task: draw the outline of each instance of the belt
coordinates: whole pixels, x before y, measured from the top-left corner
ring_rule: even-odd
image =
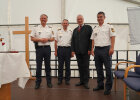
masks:
[[[95,48],[109,48],[110,46],[111,45],[107,46],[99,47],[101,46],[95,46]]]
[[[58,48],[70,48],[70,46],[58,46]]]
[[[39,46],[36,48],[46,48],[51,46],[49,45],[45,45],[43,46]]]

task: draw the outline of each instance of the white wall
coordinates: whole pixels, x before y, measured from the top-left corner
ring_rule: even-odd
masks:
[[[8,0],[0,0],[0,24],[7,24],[8,22]]]
[[[11,1],[9,5],[10,9],[10,11],[9,9],[11,20],[9,23],[14,24],[24,24],[24,18],[25,16],[29,16],[30,22],[28,23],[33,24],[39,23],[39,18],[40,14],[45,13],[49,16],[49,20],[48,23],[60,23],[61,21],[61,0],[0,0],[0,15],[1,13],[0,20],[0,25],[7,24],[8,24],[8,5],[8,1]],[[90,23],[96,23],[96,16],[97,12],[102,11],[103,11],[106,13],[107,19],[106,17],[106,22],[115,23],[128,23],[127,12],[127,7],[134,7],[138,6],[138,5],[121,0],[65,0],[66,4],[66,11],[65,9],[66,18],[70,20],[70,22],[76,22],[76,16],[79,14],[83,14],[85,18],[85,22]]]
[[[51,23],[57,23],[61,21],[61,3],[60,1],[62,0],[9,0],[11,1],[10,6],[11,23],[12,24],[24,24],[25,22],[24,23],[25,16],[29,16],[30,22],[28,23],[32,24],[35,23],[39,23],[39,19],[40,15],[44,13],[48,15],[49,17],[49,18],[48,22]],[[8,13],[8,0],[0,0],[0,12],[2,16],[0,16],[0,24],[8,24],[8,17],[7,19]]]
[[[106,22],[115,23],[128,23],[127,11],[127,7],[135,7],[139,5],[134,4],[121,0],[66,0],[66,19],[67,17],[70,21],[71,22],[76,22],[76,17],[78,14],[82,14],[85,18],[85,22],[90,23],[94,23],[98,22],[95,20],[97,19],[96,16],[99,11],[104,11],[106,14]]]

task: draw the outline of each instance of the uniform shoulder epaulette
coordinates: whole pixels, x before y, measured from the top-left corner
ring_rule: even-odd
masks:
[[[34,25],[34,27],[38,27],[40,25]]]
[[[68,30],[71,31],[72,33],[72,30]]]
[[[96,27],[95,25],[93,29],[97,28]]]
[[[37,27],[39,25],[34,25],[34,27]]]
[[[72,29],[70,29],[68,30],[72,32]]]
[[[110,23],[106,23],[110,25],[112,24]]]
[[[60,28],[58,28],[58,31],[62,29]]]
[[[50,28],[52,28],[52,26],[47,26]]]

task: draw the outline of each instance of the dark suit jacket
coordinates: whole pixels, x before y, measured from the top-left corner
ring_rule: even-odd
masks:
[[[73,32],[72,41],[71,45],[72,51],[73,52],[75,52],[77,54],[84,54],[89,53],[87,52],[91,50],[92,41],[90,39],[92,32],[92,27],[89,25],[84,25],[81,29],[79,33],[78,30],[79,27],[75,28]]]

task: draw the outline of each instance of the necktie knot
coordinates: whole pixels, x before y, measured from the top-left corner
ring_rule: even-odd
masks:
[[[82,27],[83,26],[79,26],[78,31],[79,33],[80,31]]]

